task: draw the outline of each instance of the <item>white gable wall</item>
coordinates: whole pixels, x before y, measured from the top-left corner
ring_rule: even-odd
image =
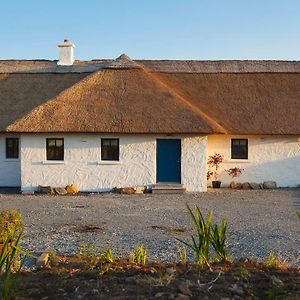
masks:
[[[188,191],[206,191],[206,153],[207,137],[175,136],[169,137],[165,136],[143,135],[115,135],[79,134],[23,134],[22,139],[21,159],[22,181],[22,190],[27,191],[36,190],[39,185],[64,186],[74,183],[83,191],[102,191],[109,190],[114,187],[119,187],[149,185],[156,183],[156,138],[182,138],[182,183],[186,185]],[[101,137],[120,138],[120,162],[101,162]],[[46,161],[46,139],[51,137],[64,138],[65,152],[65,160],[62,162],[56,162]]]
[[[11,134],[3,135],[1,133],[0,138],[0,186],[3,187],[17,187],[21,186],[21,166],[20,159],[6,159],[6,140],[5,142],[6,137],[20,137],[16,135],[9,135]],[[19,141],[19,145],[20,147],[20,143]]]
[[[216,135],[212,135],[208,137],[208,155],[213,155],[217,153],[224,155],[224,162],[221,167],[220,174],[220,179],[222,182],[222,186],[228,185],[232,180],[224,170],[235,167],[239,167],[244,169],[243,173],[240,177],[233,179],[237,182],[255,182],[260,183],[264,181],[276,181],[279,187],[297,187],[300,183],[300,141],[299,136],[266,136]],[[248,138],[248,160],[231,159],[231,138]]]

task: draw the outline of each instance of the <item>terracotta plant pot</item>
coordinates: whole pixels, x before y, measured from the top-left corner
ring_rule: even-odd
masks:
[[[221,181],[212,181],[212,187],[215,188],[220,188],[221,184]]]

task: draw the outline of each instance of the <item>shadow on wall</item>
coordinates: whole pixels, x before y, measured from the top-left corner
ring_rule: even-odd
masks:
[[[265,181],[276,181],[278,187],[296,187],[300,185],[300,155],[294,157],[273,161],[261,163],[257,163],[253,162],[245,163],[246,162],[241,163],[237,162],[233,163],[224,163],[221,167],[222,171],[219,171],[219,180],[222,181],[222,186],[224,187],[228,186],[231,181],[240,182],[252,182],[261,183]],[[228,169],[234,167],[238,167],[244,169],[243,173],[238,177],[232,179],[227,173],[224,169]],[[211,185],[211,181],[209,181],[207,185]]]

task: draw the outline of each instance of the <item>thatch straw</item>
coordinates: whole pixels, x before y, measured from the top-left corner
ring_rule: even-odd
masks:
[[[191,103],[196,106],[216,121],[230,133],[235,134],[300,134],[300,98],[300,73],[268,73],[246,74],[193,74],[155,73],[156,77]]]
[[[226,132],[222,128],[199,110],[174,93],[142,69],[108,69],[93,74],[67,89],[51,100],[41,105],[25,116],[8,127],[7,131],[22,132],[90,132],[113,133],[201,133]]]

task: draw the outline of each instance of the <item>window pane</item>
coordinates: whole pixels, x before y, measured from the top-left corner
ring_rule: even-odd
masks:
[[[62,147],[63,143],[63,141],[61,140],[56,140],[56,146],[58,147]]]
[[[101,139],[101,160],[118,161],[119,159],[119,139]]]
[[[46,139],[46,159],[49,160],[64,160],[64,139],[59,138],[61,139]]]
[[[16,159],[19,158],[19,139],[17,138],[6,138],[6,158],[12,159]]]
[[[248,159],[248,140],[246,139],[232,139],[231,142],[231,158],[234,159]]]

